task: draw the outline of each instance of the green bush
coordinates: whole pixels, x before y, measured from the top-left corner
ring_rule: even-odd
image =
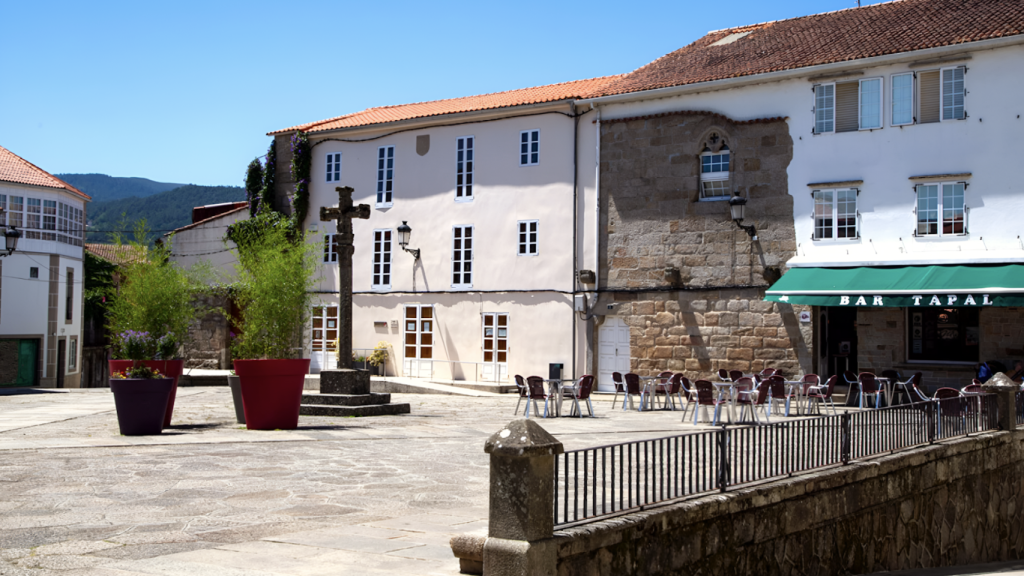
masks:
[[[302,357],[303,339],[312,304],[318,258],[322,252],[322,244],[306,242],[305,235],[292,229],[285,220],[261,213],[248,227],[233,229],[231,238],[238,246],[236,300],[241,310],[241,318],[237,325],[239,333],[232,346],[233,357],[240,359],[281,359]]]

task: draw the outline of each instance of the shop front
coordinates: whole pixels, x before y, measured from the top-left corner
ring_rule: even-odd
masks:
[[[980,362],[997,361],[1008,367],[1024,356],[1024,264],[954,265],[830,268],[792,268],[766,292],[766,301],[815,306],[815,368],[820,375],[840,374],[845,371],[878,373],[893,368],[905,378],[922,371],[924,388],[929,391],[946,386],[960,388],[970,383]]]

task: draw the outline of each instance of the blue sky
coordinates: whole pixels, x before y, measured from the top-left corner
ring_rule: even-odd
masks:
[[[115,176],[138,176],[160,181],[212,185],[241,185],[247,162],[266,151],[269,131],[377,106],[471,95],[627,72],[692,42],[710,30],[853,7],[857,0],[766,0],[554,3],[525,1],[512,3],[290,1],[286,2],[114,2],[10,1],[4,6],[0,53],[5,55],[0,94],[0,144],[52,173],[103,173]]]

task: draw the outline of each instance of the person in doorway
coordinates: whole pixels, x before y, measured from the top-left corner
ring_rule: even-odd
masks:
[[[1017,360],[1014,364],[1014,368],[1003,373],[1006,376],[1018,384],[1024,383],[1024,360]]]

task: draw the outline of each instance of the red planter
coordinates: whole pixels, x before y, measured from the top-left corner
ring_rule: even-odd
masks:
[[[127,436],[161,434],[163,427],[163,423],[174,381],[168,377],[158,379],[112,379],[110,383],[112,392],[114,396],[120,433]]]
[[[251,430],[293,429],[297,428],[305,375],[308,373],[310,359],[278,359],[274,360],[234,360],[235,373],[240,379],[242,397],[246,426]]]
[[[150,368],[159,370],[162,375],[173,380],[173,384],[166,410],[163,425],[165,428],[170,426],[178,382],[179,377],[183,374],[183,360],[154,360],[138,361],[139,364]],[[137,361],[127,360],[108,360],[109,372],[111,375],[131,367]]]

